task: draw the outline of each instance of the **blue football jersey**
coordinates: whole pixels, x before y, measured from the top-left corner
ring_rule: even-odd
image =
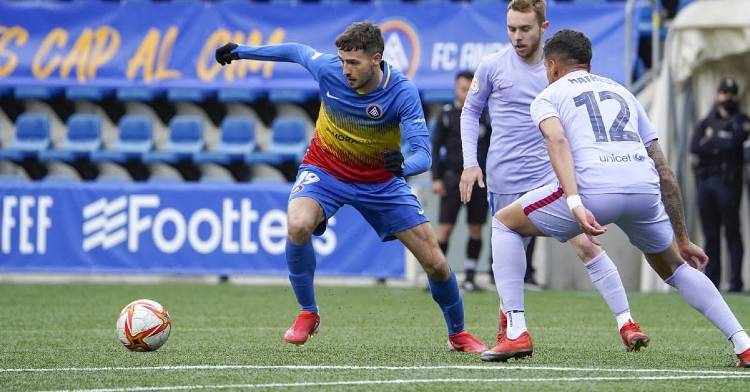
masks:
[[[424,140],[423,145],[429,159],[428,131],[425,121],[418,92],[414,84],[399,71],[384,61],[381,62],[383,77],[378,88],[366,94],[353,90],[344,76],[341,62],[337,55],[318,52],[306,45],[290,43],[277,45],[257,46],[241,46],[234,50],[243,59],[295,62],[301,64],[319,82],[321,105],[314,136],[303,162],[320,167],[343,181],[352,182],[383,182],[394,176],[383,167],[383,151],[396,149],[400,150],[402,135],[409,140]]]

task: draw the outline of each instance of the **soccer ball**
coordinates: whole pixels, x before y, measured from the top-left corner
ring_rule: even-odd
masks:
[[[171,328],[171,319],[169,314],[163,306],[155,301],[147,299],[140,299],[130,303],[122,309],[116,324],[116,329],[119,341],[127,348],[132,351],[152,351],[156,350],[166,342],[170,334]]]

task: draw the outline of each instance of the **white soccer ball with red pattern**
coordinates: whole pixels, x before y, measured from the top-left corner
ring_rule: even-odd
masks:
[[[169,314],[165,308],[156,301],[145,299],[139,299],[128,304],[121,312],[117,321],[116,327],[118,338],[125,347],[132,351],[152,351],[156,350],[166,342],[170,334],[171,328],[171,319]]]

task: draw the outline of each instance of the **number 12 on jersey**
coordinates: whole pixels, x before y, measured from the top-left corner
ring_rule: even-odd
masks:
[[[629,121],[630,111],[627,102],[621,95],[611,91],[600,91],[598,95],[600,101],[604,101],[612,99],[619,103],[620,109],[608,131],[605,131],[605,126],[602,117],[600,109],[593,91],[587,91],[573,98],[576,107],[585,105],[587,110],[594,134],[597,142],[640,141],[639,135],[635,132],[623,130]]]

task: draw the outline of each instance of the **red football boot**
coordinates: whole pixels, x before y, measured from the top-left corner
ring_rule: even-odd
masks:
[[[485,345],[478,339],[468,332],[467,331],[463,331],[457,334],[449,336],[448,345],[449,349],[453,351],[465,352],[480,353],[487,349]]]
[[[503,335],[498,343],[492,348],[481,353],[480,359],[484,361],[498,361],[505,362],[509,359],[514,358],[518,359],[532,356],[533,350],[533,343],[527,331],[525,331],[517,339],[509,339],[504,333]]]
[[[737,359],[736,366],[739,368],[750,368],[750,349],[748,349],[741,353],[742,354],[737,354]]]
[[[505,337],[506,332],[507,320],[507,315],[501,310],[499,314],[498,327],[497,335],[497,339],[495,343],[495,346],[499,344],[501,340]]]
[[[317,313],[303,310],[297,317],[293,325],[288,329],[284,335],[284,340],[289,343],[297,345],[304,345],[308,338],[319,330],[320,318]]]
[[[642,347],[646,347],[651,339],[648,336],[640,330],[640,325],[629,320],[628,322],[621,327],[620,332],[626,351],[639,351]]]

